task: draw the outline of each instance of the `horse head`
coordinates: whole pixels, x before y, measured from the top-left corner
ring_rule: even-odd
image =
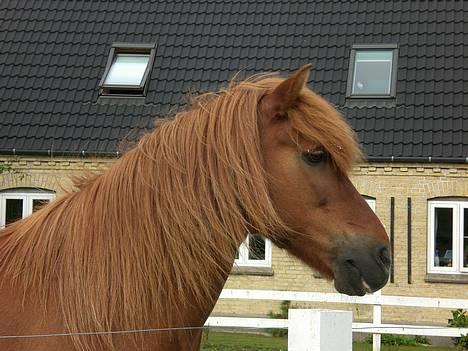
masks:
[[[288,229],[286,234],[279,235],[275,233],[265,234],[278,246],[284,248],[329,279],[334,279],[336,289],[340,292],[351,295],[361,295],[381,289],[388,279],[391,260],[388,236],[380,221],[350,181],[347,174],[354,162],[360,158],[360,152],[351,129],[337,111],[327,102],[305,86],[310,69],[308,64],[286,80],[281,80],[261,98],[258,108],[261,143],[271,199],[278,214]]]

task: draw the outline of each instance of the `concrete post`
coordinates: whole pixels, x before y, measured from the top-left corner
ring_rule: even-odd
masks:
[[[288,351],[352,351],[352,311],[346,311],[318,310],[306,309],[289,309],[289,316],[288,339]]]

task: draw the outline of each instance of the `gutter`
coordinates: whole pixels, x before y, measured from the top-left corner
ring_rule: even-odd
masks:
[[[433,157],[429,156],[423,157],[411,157],[389,156],[368,156],[363,158],[369,162],[390,162],[413,163],[468,163],[468,157]]]
[[[36,150],[18,149],[12,148],[14,149],[0,149],[0,155],[9,155],[18,156],[22,155],[39,156],[47,156],[54,157],[52,156],[64,157],[71,156],[78,157],[76,156],[87,157],[119,157],[121,154],[117,151],[113,152],[91,151],[82,150],[80,151],[69,151],[45,150]]]
[[[16,149],[0,149],[0,155],[12,155],[17,156],[21,155],[40,156],[60,156],[67,157],[65,156],[98,157],[118,157],[122,155],[117,151],[113,152],[91,151],[82,150],[80,151],[59,151],[48,149],[50,150],[38,150]],[[369,162],[390,162],[413,163],[452,163],[461,164],[468,163],[468,157],[433,157],[429,156],[423,157],[411,157],[389,156],[368,156],[363,159]]]

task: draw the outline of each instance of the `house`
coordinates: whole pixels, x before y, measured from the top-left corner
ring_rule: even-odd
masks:
[[[392,243],[394,263],[390,282],[383,290],[383,294],[468,298],[468,127],[466,85],[463,1],[298,1],[276,0],[265,2],[233,1],[123,1],[101,2],[64,1],[21,1],[3,1],[0,6],[0,158],[0,226],[29,214],[37,207],[70,187],[68,176],[108,167],[118,156],[122,141],[130,142],[152,127],[154,117],[172,113],[185,103],[189,94],[218,88],[239,72],[244,77],[263,71],[291,72],[305,63],[312,63],[313,69],[309,85],[330,101],[345,115],[359,135],[367,160],[354,169],[352,180],[386,226]],[[251,237],[246,245],[253,246],[251,254],[244,245],[226,287],[309,291],[333,291],[332,286],[298,261],[259,237]],[[450,311],[383,308],[384,321],[446,323]],[[216,307],[215,314],[262,315],[278,307],[278,303],[223,300]],[[355,308],[355,318],[366,319],[370,310]],[[126,75],[126,67],[132,67],[133,75]]]

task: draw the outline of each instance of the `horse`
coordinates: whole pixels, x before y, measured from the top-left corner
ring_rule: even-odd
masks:
[[[18,337],[0,339],[0,350],[48,350],[199,350],[203,325],[213,308],[232,268],[237,250],[249,233],[260,233],[333,282],[338,292],[360,296],[382,288],[388,280],[390,258],[388,237],[381,223],[349,180],[348,175],[354,164],[363,158],[355,133],[330,103],[306,87],[311,65],[306,65],[287,78],[269,74],[255,76],[240,82],[232,82],[224,89],[193,98],[191,105],[171,118],[156,122],[154,130],[142,136],[136,145],[102,173],[85,176],[75,181],[75,188],[28,217],[6,227],[0,233],[0,335]]]

